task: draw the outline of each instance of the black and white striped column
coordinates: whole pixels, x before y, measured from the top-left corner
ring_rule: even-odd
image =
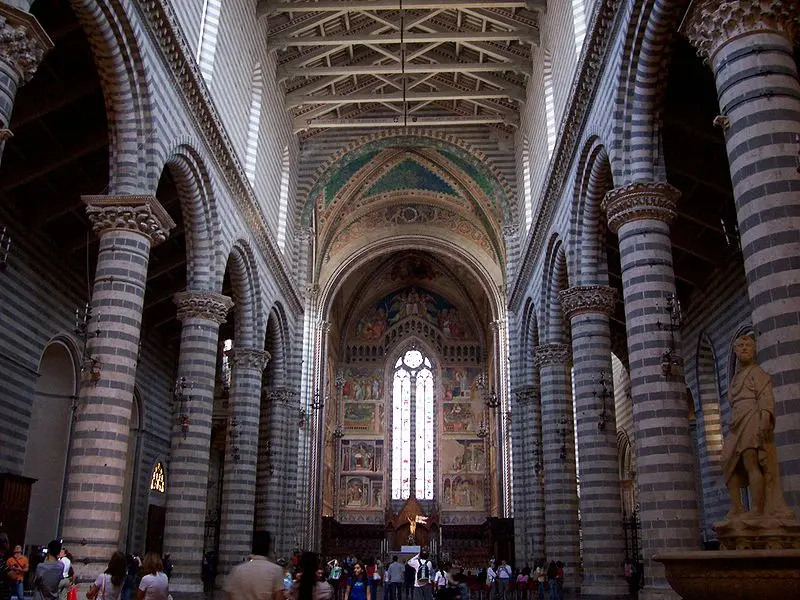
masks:
[[[565,344],[551,343],[534,347],[534,364],[540,369],[540,378],[543,455],[545,532],[547,560],[563,561],[566,565],[564,587],[573,596],[577,595],[580,584],[580,556],[576,467],[574,447],[573,413],[570,385],[570,347]]]
[[[101,236],[92,297],[93,316],[88,331],[99,334],[88,342],[85,378],[81,390],[70,449],[63,526],[63,541],[72,553],[78,578],[85,580],[104,570],[111,554],[119,548],[124,487],[129,449],[129,432],[137,365],[144,294],[151,246],[164,241],[174,223],[154,196],[83,196],[94,232]],[[91,366],[99,369],[99,379],[91,377]]]
[[[233,303],[229,297],[209,291],[187,291],[178,293],[174,297],[178,318],[182,323],[180,352],[177,378],[183,378],[183,399],[176,397],[173,413],[166,520],[164,540],[166,553],[171,553],[174,569],[170,579],[170,591],[189,593],[202,593],[201,567],[204,542],[211,431],[218,348],[219,326],[224,323]]]
[[[721,117],[718,122],[725,135],[754,327],[757,336],[759,363],[772,377],[775,400],[776,429],[775,434],[783,475],[782,481],[788,503],[795,507],[800,506],[800,443],[796,434],[800,426],[800,261],[800,174],[797,155],[800,148],[800,86],[793,48],[799,28],[800,6],[796,0],[759,1],[755,0],[712,1],[704,0],[694,4],[684,27],[686,35],[704,57],[710,60],[717,86]]]
[[[515,394],[516,409],[513,413],[513,424],[520,442],[514,446],[513,460],[514,464],[515,498],[516,503],[514,512],[515,522],[520,519],[519,531],[523,538],[516,544],[520,551],[517,555],[517,563],[529,562],[530,566],[545,553],[544,544],[545,531],[543,494],[541,473],[542,463],[539,454],[541,446],[541,435],[538,387],[531,385],[522,386]]]
[[[250,555],[254,520],[255,492],[262,375],[270,357],[269,353],[260,349],[234,347],[231,353],[232,364],[231,393],[223,483],[219,554],[220,573],[226,574]]]
[[[598,285],[574,286],[559,293],[563,315],[571,322],[573,369],[580,483],[581,538],[583,555],[582,598],[628,598],[628,588],[621,569],[625,556],[620,488],[612,371],[609,315],[613,314],[616,294],[612,287]],[[605,374],[605,396],[601,375]]]
[[[8,2],[0,2],[0,155],[6,141],[12,136],[9,125],[14,106],[17,90],[34,76],[45,55],[54,45],[38,20],[30,13],[10,5]]]
[[[280,549],[289,550],[291,541],[287,527],[288,511],[294,510],[294,498],[287,498],[285,491],[286,484],[297,472],[290,470],[289,449],[292,438],[297,436],[297,422],[298,406],[294,396],[288,388],[279,388],[271,391],[269,398],[269,434],[271,457],[271,471],[268,475],[266,493],[264,528],[272,533],[276,550]]]
[[[692,453],[683,373],[681,367],[673,366],[671,375],[665,375],[661,368],[665,351],[672,349],[674,357],[681,346],[680,331],[670,332],[658,324],[670,323],[665,309],[668,296],[675,295],[675,287],[669,224],[675,215],[675,205],[679,192],[667,183],[645,183],[637,182],[607,192],[602,205],[607,215],[609,226],[619,236],[636,445],[638,496],[640,511],[646,598],[672,593],[664,577],[663,566],[650,559],[659,552],[698,549],[700,542],[697,508],[695,462]]]

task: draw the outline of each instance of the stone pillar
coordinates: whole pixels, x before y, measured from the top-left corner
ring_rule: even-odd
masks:
[[[35,17],[21,7],[14,7],[5,2],[0,2],[0,155],[4,144],[12,135],[9,125],[18,88],[25,84],[33,77],[46,53],[53,47],[53,43]]]
[[[565,591],[572,597],[577,597],[580,584],[580,561],[577,488],[572,406],[570,384],[570,348],[565,344],[551,343],[534,347],[534,362],[540,371],[540,378],[544,484],[545,532],[548,559],[565,562]]]
[[[328,340],[331,326],[329,321],[322,320],[317,323],[316,331],[317,349],[315,375],[315,385],[312,397],[320,404],[315,408],[313,404],[309,407],[312,439],[311,476],[311,486],[308,507],[308,522],[310,527],[309,544],[308,549],[318,552],[321,546],[321,506],[318,499],[321,498],[323,482],[323,457],[325,438],[325,411],[328,400],[325,396],[327,368],[327,360]]]
[[[92,298],[92,319],[88,330],[99,334],[88,342],[86,359],[93,362],[87,366],[99,369],[99,378],[86,379],[81,389],[71,443],[62,535],[66,546],[72,550],[77,576],[84,581],[105,569],[109,556],[119,548],[124,486],[129,448],[129,433],[138,355],[141,323],[150,247],[165,240],[174,223],[154,196],[83,196],[88,216],[100,241]]]
[[[232,567],[244,561],[251,554],[254,519],[255,491],[262,375],[271,355],[265,351],[252,348],[238,348],[234,346],[231,353],[232,367],[232,378],[222,495],[219,557],[220,573],[226,576]]]
[[[508,394],[508,387],[506,330],[507,324],[505,318],[493,320],[490,324],[493,340],[495,371],[494,379],[495,383],[495,388],[500,404],[498,411],[495,415],[497,419],[497,445],[499,450],[498,459],[498,508],[499,516],[506,518],[511,517],[511,476],[509,426],[508,420],[510,404]]]
[[[800,174],[797,167],[800,148],[800,84],[792,47],[799,30],[800,4],[795,0],[777,0],[766,2],[751,0],[714,1],[703,0],[694,3],[684,25],[684,32],[702,56],[709,61],[715,75],[721,115],[716,122],[722,127],[726,141],[754,328],[757,335],[760,365],[772,376],[777,422],[775,436],[783,472],[783,482],[788,504],[800,507],[800,443],[795,433],[800,427],[800,263]]]
[[[515,508],[514,513],[515,527],[523,538],[518,541],[516,545],[521,551],[516,554],[517,563],[524,566],[526,561],[532,566],[536,560],[544,555],[545,522],[544,517],[544,503],[542,486],[541,433],[538,386],[528,385],[520,387],[516,394],[516,409],[513,413],[513,426],[518,436],[513,455],[515,490]]]
[[[573,369],[580,483],[580,504],[583,562],[583,573],[581,587],[581,598],[628,598],[628,589],[621,568],[625,558],[622,505],[619,490],[619,469],[612,371],[609,315],[614,313],[616,294],[613,288],[597,285],[571,287],[559,293],[563,315],[571,322]],[[605,374],[605,393],[600,374]]]
[[[217,364],[219,325],[224,323],[233,303],[229,297],[209,291],[187,291],[176,293],[173,299],[182,328],[177,377],[185,383],[183,406],[174,406],[169,467],[170,480],[167,490],[167,506],[164,541],[165,552],[171,553],[174,569],[169,582],[171,591],[187,593],[202,593],[201,568],[204,542],[212,417]]]
[[[607,214],[609,226],[619,237],[626,320],[637,464],[638,496],[642,528],[641,537],[645,578],[645,597],[675,597],[664,577],[663,566],[650,560],[657,552],[699,549],[700,538],[697,511],[695,465],[689,432],[688,413],[682,369],[676,365],[671,376],[664,376],[662,365],[665,351],[672,349],[674,354],[682,347],[679,331],[671,332],[659,326],[670,322],[665,309],[667,297],[675,294],[669,223],[675,216],[675,205],[679,192],[666,183],[636,183],[608,191],[601,206]]]

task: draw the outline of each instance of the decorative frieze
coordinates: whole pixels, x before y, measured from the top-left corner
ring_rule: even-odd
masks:
[[[533,349],[532,363],[537,368],[554,365],[566,365],[570,363],[571,357],[571,349],[569,345],[557,343],[537,345]]]
[[[721,47],[730,40],[745,34],[766,31],[777,32],[787,37],[794,43],[798,40],[800,9],[800,4],[795,0],[700,0],[691,4],[681,30],[703,58],[708,59]]]
[[[182,321],[190,317],[203,318],[221,324],[226,322],[227,315],[234,304],[230,297],[213,292],[203,291],[185,291],[176,293],[173,297],[173,301],[177,308],[178,319]]]
[[[670,223],[676,215],[675,206],[680,193],[677,189],[665,182],[636,182],[610,190],[605,196],[601,204],[602,209],[607,215],[609,228],[615,233],[625,224],[632,221],[645,219],[658,220]]]
[[[569,320],[578,315],[586,313],[600,313],[612,315],[615,309],[617,293],[613,287],[599,285],[587,285],[583,286],[576,286],[559,292],[560,304],[565,318]]]
[[[272,357],[269,352],[263,350],[259,350],[251,348],[234,348],[231,352],[231,359],[235,367],[258,370],[259,372],[263,372]]]
[[[18,73],[20,85],[28,82],[36,72],[44,56],[54,45],[43,28],[32,14],[15,8],[5,3],[0,3],[0,60],[11,66]]]
[[[94,232],[99,236],[110,230],[127,230],[142,234],[150,238],[153,246],[166,240],[171,229],[175,227],[175,223],[157,199],[153,196],[92,196],[82,196],[82,200],[86,206],[86,211]]]

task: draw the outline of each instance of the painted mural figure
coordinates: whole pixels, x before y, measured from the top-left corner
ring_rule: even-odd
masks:
[[[745,514],[741,499],[741,488],[747,486],[750,490],[752,505],[746,516],[759,517],[763,515],[781,518],[794,518],[794,512],[785,505],[779,479],[778,461],[774,438],[775,416],[771,377],[756,362],[756,340],[750,336],[741,336],[734,344],[734,351],[740,363],[731,384],[729,392],[732,408],[730,432],[723,445],[721,460],[732,506],[726,520],[735,519]]]

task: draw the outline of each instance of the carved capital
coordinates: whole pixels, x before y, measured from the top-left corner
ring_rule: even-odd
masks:
[[[494,331],[498,331],[502,330],[505,326],[506,324],[506,320],[504,319],[497,319],[490,322],[490,328]]]
[[[538,386],[527,385],[525,386],[521,386],[515,393],[516,403],[521,406],[523,406],[533,403],[538,397]]]
[[[218,293],[203,291],[185,291],[176,293],[173,297],[173,301],[177,308],[177,315],[179,320],[183,321],[188,318],[195,317],[206,319],[221,324],[225,322],[228,313],[234,304],[230,297]]]
[[[536,368],[540,368],[545,366],[558,365],[568,365],[571,360],[571,348],[566,344],[552,343],[554,344],[542,344],[533,348],[533,362]]]
[[[675,208],[680,192],[675,188],[667,183],[661,182],[635,182],[625,186],[613,189],[606,194],[602,203],[602,209],[607,215],[609,227],[616,234],[624,224],[637,220],[651,219],[670,223],[676,215]]]
[[[270,353],[266,351],[249,348],[234,348],[230,354],[234,366],[239,368],[254,369],[262,372],[266,367],[271,357]]]
[[[578,315],[588,313],[600,313],[613,315],[616,303],[616,290],[610,286],[592,285],[576,286],[559,292],[561,307],[565,318],[569,320]]]
[[[707,59],[713,57],[722,46],[734,39],[751,33],[762,32],[776,32],[788,38],[792,44],[798,39],[800,8],[796,0],[698,0],[692,4],[680,30],[697,50],[699,55]]]
[[[99,235],[111,230],[123,230],[136,232],[150,238],[153,247],[166,240],[171,230],[176,224],[154,196],[82,196],[82,200],[86,206],[86,212],[92,224],[93,231]]]
[[[320,288],[318,284],[308,284],[305,289],[305,294],[306,298],[315,303],[319,297],[320,293]]]
[[[43,28],[33,15],[10,6],[4,3],[0,3],[0,60],[11,66],[18,75],[20,85],[27,83],[33,76],[38,68],[44,56],[54,45]]]

